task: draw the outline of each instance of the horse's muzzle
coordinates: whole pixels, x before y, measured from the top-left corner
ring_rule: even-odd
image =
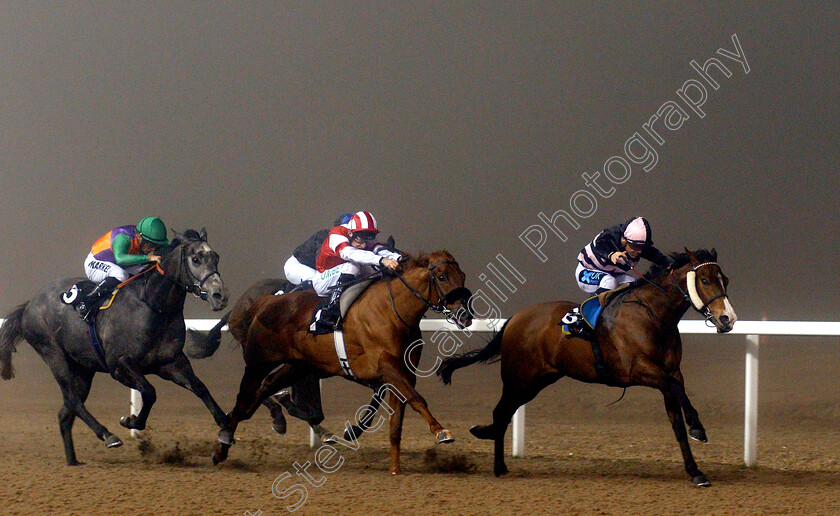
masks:
[[[213,311],[218,311],[222,310],[227,306],[229,298],[229,291],[224,287],[211,289],[203,293],[201,297],[209,303]]]

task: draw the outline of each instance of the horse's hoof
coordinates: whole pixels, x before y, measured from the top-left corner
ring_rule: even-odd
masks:
[[[477,425],[470,428],[469,430],[471,434],[480,439],[491,440],[495,440],[495,434],[492,425]]]
[[[363,431],[360,427],[356,426],[352,426],[351,428],[345,430],[343,437],[345,441],[354,441],[358,439],[360,435],[362,435]]]
[[[708,442],[707,436],[706,438],[705,430],[701,428],[691,428],[688,433],[691,438],[695,440],[704,443]]]
[[[705,475],[701,473],[701,474],[698,475],[692,478],[692,480],[696,486],[701,487],[710,487],[710,482]]]
[[[509,473],[508,467],[504,463],[500,465],[496,465],[494,468],[494,473],[496,477],[500,477],[505,475]]]
[[[338,441],[335,435],[331,433],[328,433],[321,436],[321,442],[324,444],[338,444]]]
[[[222,429],[219,433],[218,440],[222,445],[229,446],[235,444],[235,440],[233,436],[233,432],[228,429]]]
[[[451,433],[451,432],[446,429],[444,429],[436,434],[436,439],[438,444],[442,444],[454,442],[454,438]]]
[[[126,417],[125,416],[121,417],[119,421],[120,425],[128,429],[139,430],[145,430],[145,424],[142,425],[138,424],[138,418],[134,415],[130,416]]]
[[[400,469],[398,469],[390,471],[390,474],[393,476],[398,476],[402,474]]]
[[[114,448],[119,447],[123,445],[123,442],[115,435],[111,434],[110,436],[105,439],[105,442],[106,448]]]
[[[216,443],[214,446],[214,452],[212,458],[213,465],[216,465],[226,460],[228,456],[229,445],[226,445],[222,443]]]

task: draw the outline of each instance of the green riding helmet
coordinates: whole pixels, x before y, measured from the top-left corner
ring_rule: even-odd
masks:
[[[158,245],[167,245],[169,242],[167,238],[167,228],[163,221],[157,217],[145,217],[137,224],[137,230],[143,239]]]

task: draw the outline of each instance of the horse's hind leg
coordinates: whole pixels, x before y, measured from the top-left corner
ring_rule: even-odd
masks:
[[[185,388],[193,393],[202,400],[211,413],[217,425],[221,427],[227,420],[227,416],[214,399],[205,385],[195,374],[187,357],[182,353],[176,357],[174,361],[160,368],[157,373],[160,377],[173,382],[180,386]]]
[[[140,430],[144,429],[152,407],[156,400],[156,393],[155,389],[130,361],[126,356],[120,356],[111,374],[115,379],[124,385],[140,392],[142,400],[142,406],[140,412],[136,415],[125,416],[120,418],[120,425],[126,428]]]
[[[287,422],[282,410],[283,406],[276,398],[270,396],[263,401],[263,405],[269,409],[272,419],[272,428],[277,434],[286,434]]]
[[[316,375],[312,374],[304,377],[290,387],[290,395],[277,400],[288,412],[290,416],[307,422],[314,432],[322,442],[329,442],[334,434],[322,424],[325,419],[321,402],[320,381]],[[279,415],[282,416],[282,410]]]
[[[545,387],[558,379],[560,375],[552,375],[537,379],[522,379],[509,377],[504,381],[502,395],[493,412],[493,424],[484,426],[476,426],[470,429],[471,434],[481,439],[494,439],[494,473],[497,477],[508,473],[509,471],[505,463],[504,448],[505,435],[513,416],[517,409],[535,398],[538,393]]]
[[[83,368],[70,361],[62,351],[49,347],[33,346],[46,362],[60,387],[63,395],[64,405],[58,414],[59,425],[64,445],[67,464],[72,466],[79,464],[76,455],[72,437],[72,427],[76,416],[88,425],[98,438],[104,441],[108,448],[122,446],[122,441],[94,418],[87,410],[84,404],[90,391],[92,380],[95,372]]]
[[[703,443],[708,442],[704,427],[701,422],[697,411],[692,404],[687,395],[684,385],[684,379],[679,369],[673,376],[678,383],[678,394],[681,406],[687,423],[689,427],[688,435],[693,439]]]
[[[272,366],[266,364],[246,365],[236,403],[230,414],[227,423],[220,429],[218,441],[214,448],[213,463],[217,464],[227,459],[229,448],[235,442],[234,435],[239,422],[244,421],[252,417],[264,399],[281,389],[289,386],[298,381],[304,372],[285,364],[272,373]]]

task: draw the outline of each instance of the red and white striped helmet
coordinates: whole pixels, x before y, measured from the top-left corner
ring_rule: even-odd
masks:
[[[379,232],[376,220],[370,212],[364,211],[360,211],[355,213],[348,223],[348,229],[355,232],[358,231],[363,231],[375,233]]]

